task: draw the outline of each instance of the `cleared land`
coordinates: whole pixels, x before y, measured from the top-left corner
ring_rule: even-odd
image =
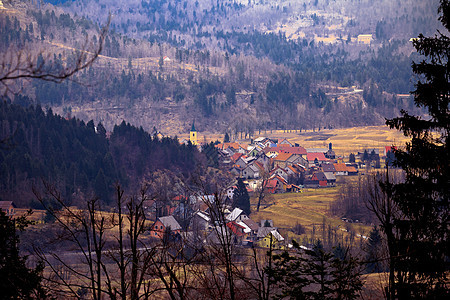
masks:
[[[255,221],[259,222],[265,219],[270,219],[274,221],[274,226],[280,228],[282,233],[292,238],[300,239],[304,237],[313,237],[320,238],[322,234],[322,224],[325,222],[327,229],[329,225],[338,232],[343,237],[347,236],[349,231],[353,231],[355,234],[368,235],[372,227],[358,223],[347,223],[343,221],[338,217],[333,215],[329,212],[329,208],[332,202],[337,198],[339,191],[339,187],[332,188],[312,189],[306,189],[301,193],[294,193],[276,194],[268,196],[265,205],[262,206],[259,212],[254,211],[250,217]],[[305,235],[297,236],[288,230],[298,224],[300,224],[305,227],[306,231]],[[254,210],[256,210],[256,199],[252,198],[251,202]]]

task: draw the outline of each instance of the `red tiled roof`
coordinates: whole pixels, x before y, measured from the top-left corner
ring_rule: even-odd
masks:
[[[294,154],[291,153],[280,153],[273,159],[276,161],[285,161]]]
[[[279,146],[281,152],[286,153],[296,154],[301,155],[306,155],[307,153],[306,149],[300,146],[298,147],[291,147],[283,145],[280,148]]]
[[[229,222],[225,225],[230,228],[233,233],[238,236],[244,236],[244,232],[242,231],[246,228],[242,226],[233,221],[231,222]]]
[[[244,155],[241,153],[236,153],[232,155],[231,158],[232,161],[235,162],[242,156]]]
[[[348,166],[347,166],[343,163],[335,163],[334,166],[336,170],[336,172],[348,172],[349,170]]]
[[[324,153],[307,153],[307,160],[309,161],[313,161],[317,158],[318,161],[327,161],[329,160],[325,157]]]

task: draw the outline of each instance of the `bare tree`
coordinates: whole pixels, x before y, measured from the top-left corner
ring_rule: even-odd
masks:
[[[389,270],[389,277],[388,286],[385,290],[386,296],[389,299],[395,299],[395,284],[396,280],[402,282],[406,275],[397,269],[396,264],[397,258],[403,253],[400,253],[396,242],[401,233],[395,223],[398,220],[402,220],[406,218],[402,213],[397,204],[393,201],[392,194],[394,182],[400,180],[388,172],[390,170],[387,168],[386,174],[377,174],[370,177],[368,187],[370,196],[367,203],[368,207],[376,216],[385,235],[388,250]]]
[[[20,79],[37,79],[59,83],[71,77],[76,73],[92,65],[99,56],[103,48],[103,45],[110,25],[111,17],[109,15],[106,24],[99,31],[99,37],[96,43],[89,42],[88,35],[81,49],[74,50],[74,59],[61,68],[55,68],[49,64],[51,53],[45,50],[41,50],[37,52],[27,49],[25,45],[12,45],[8,47],[2,47],[3,54],[0,60],[0,85],[2,86],[3,94],[13,92],[12,87],[13,83]]]
[[[256,191],[258,201],[257,204],[257,210],[255,211],[259,212],[260,207],[262,203],[264,203],[266,196],[267,191],[266,190],[268,184],[271,176],[267,166],[264,166],[264,170],[261,171],[260,178],[260,184],[257,186]]]
[[[36,187],[33,190],[38,200],[54,218],[56,226],[51,226],[58,230],[57,242],[62,243],[56,250],[51,251],[35,248],[38,255],[46,264],[51,271],[50,275],[46,278],[55,294],[64,296],[78,297],[81,291],[87,291],[94,299],[99,300],[106,295],[112,299],[149,299],[156,291],[161,290],[148,278],[153,275],[150,268],[156,249],[148,246],[144,234],[148,226],[148,222],[143,209],[143,204],[146,199],[146,187],[142,188],[138,197],[130,197],[128,202],[125,201],[124,193],[120,186],[116,186],[117,196],[117,212],[108,213],[103,210],[99,199],[95,198],[87,201],[85,209],[78,209],[68,206],[54,187],[44,181],[44,195]],[[50,197],[58,203],[61,209],[57,211],[50,207],[45,200]],[[62,247],[65,242],[68,246],[67,251]],[[80,263],[74,263],[78,258]]]

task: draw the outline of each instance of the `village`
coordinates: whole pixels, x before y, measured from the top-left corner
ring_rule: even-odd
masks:
[[[218,154],[220,167],[230,173],[235,180],[233,185],[229,186],[222,194],[213,194],[209,195],[198,193],[188,196],[179,196],[173,199],[172,205],[166,205],[159,207],[157,201],[150,201],[147,206],[149,214],[156,216],[156,221],[150,228],[150,237],[163,240],[167,234],[181,238],[182,236],[209,244],[220,243],[219,234],[230,235],[230,239],[235,245],[245,247],[254,246],[275,249],[284,249],[293,245],[282,235],[273,220],[262,219],[257,222],[252,220],[250,207],[239,207],[234,198],[239,189],[239,182],[243,183],[247,192],[250,197],[257,198],[266,195],[284,193],[301,193],[305,189],[318,189],[336,187],[338,178],[363,174],[371,168],[381,168],[380,159],[388,164],[391,150],[390,146],[384,147],[384,152],[381,156],[379,149],[365,149],[349,155],[350,161],[345,162],[343,157],[336,156],[331,143],[328,148],[305,148],[286,139],[276,140],[265,137],[259,137],[252,140],[250,144],[244,144],[233,142],[216,143],[214,147]],[[190,134],[190,140],[183,139],[181,143],[190,143],[201,149],[208,144],[198,144],[198,133],[193,124]],[[367,239],[367,237],[358,234],[360,238]],[[344,218],[344,222],[352,221]]]

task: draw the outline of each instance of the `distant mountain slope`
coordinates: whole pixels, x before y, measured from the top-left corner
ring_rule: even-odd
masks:
[[[407,41],[382,42],[384,38],[376,39],[372,46],[358,44],[352,33],[350,40],[343,39],[333,46],[318,41],[316,34],[306,35],[294,41],[276,30],[256,26],[266,14],[283,19],[283,15],[301,12],[300,19],[311,10],[327,11],[324,3],[308,4],[306,8],[288,1],[284,3],[288,8],[268,6],[267,2],[205,1],[130,1],[124,2],[100,1],[67,2],[56,8],[48,4],[39,8],[25,7],[20,1],[0,15],[2,38],[8,38],[4,45],[20,45],[24,39],[31,49],[40,48],[49,52],[41,57],[49,68],[62,67],[74,57],[73,49],[82,49],[86,42],[95,42],[98,35],[99,21],[104,21],[109,7],[114,14],[110,33],[105,41],[103,54],[91,68],[76,75],[73,80],[59,84],[37,81],[17,84],[23,93],[33,98],[36,103],[52,106],[56,112],[102,123],[108,130],[125,120],[149,130],[155,126],[164,133],[173,135],[186,132],[194,118],[200,129],[216,132],[249,135],[260,129],[285,128],[306,129],[377,124],[398,113],[398,108],[407,106],[408,98],[399,94],[407,94],[412,88],[410,64],[414,56]],[[304,31],[318,31],[322,23],[335,22],[330,14],[321,23],[305,25]],[[344,31],[360,26],[353,23],[361,13],[345,21]],[[251,27],[239,28],[237,19],[253,22]],[[151,24],[144,30],[137,30],[138,21],[143,27],[144,21]],[[340,10],[342,15],[350,1],[336,1],[344,5]],[[414,5],[429,10],[431,6],[423,3]],[[379,16],[385,9],[375,10],[374,14]],[[355,7],[361,7],[367,2],[359,1]],[[258,18],[249,18],[249,12]]]

